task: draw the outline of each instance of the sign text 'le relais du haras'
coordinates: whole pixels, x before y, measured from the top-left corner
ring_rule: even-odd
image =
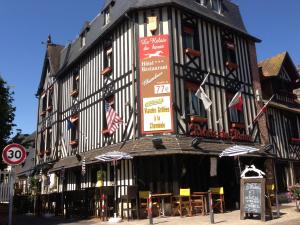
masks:
[[[149,134],[165,132],[173,132],[172,94],[171,79],[170,74],[169,39],[169,35],[156,35],[158,36],[145,37],[139,38],[139,51],[140,73],[140,86],[141,108],[141,114],[142,134]]]

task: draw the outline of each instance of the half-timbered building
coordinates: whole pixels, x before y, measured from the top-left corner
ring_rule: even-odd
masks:
[[[299,75],[295,66],[287,51],[264,60],[259,63],[260,74],[262,90],[262,102],[267,102],[272,96],[272,99],[267,107],[267,113],[266,117],[267,121],[269,142],[273,145],[277,159],[276,168],[278,179],[278,190],[284,192],[288,190],[288,186],[293,185],[300,180],[300,138],[299,133],[300,117],[300,103],[297,97],[294,93],[295,89],[299,88]]]
[[[214,186],[223,186],[228,204],[238,202],[239,167],[236,158],[217,158],[221,151],[236,144],[260,148],[260,144],[267,144],[269,140],[258,132],[267,129],[265,120],[261,119],[256,123],[252,123],[257,111],[262,106],[255,101],[255,92],[261,92],[256,59],[255,43],[259,40],[248,33],[245,27],[237,5],[227,0],[127,0],[106,0],[103,9],[91,22],[85,23],[77,38],[64,47],[48,42],[40,86],[37,94],[39,98],[39,114],[37,128],[37,166],[42,177],[41,194],[64,195],[64,198],[56,198],[56,204],[43,204],[47,208],[63,206],[70,213],[77,203],[85,205],[90,214],[94,214],[97,201],[94,195],[96,189],[101,186],[112,186],[114,180],[113,163],[101,163],[94,158],[99,155],[111,151],[119,151],[129,153],[133,160],[122,160],[117,163],[117,192],[118,198],[126,194],[128,185],[137,185],[139,190],[150,190],[155,193],[171,193],[178,194],[180,188],[186,187],[194,191],[205,191]],[[243,104],[241,110],[227,106],[238,90],[242,92]],[[250,157],[241,159],[241,163],[257,162],[262,168],[267,155],[254,154]],[[198,98],[196,93],[201,84],[202,90],[211,101],[209,108]],[[109,110],[113,111],[122,121],[111,125]]]

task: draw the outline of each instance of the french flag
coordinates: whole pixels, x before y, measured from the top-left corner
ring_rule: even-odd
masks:
[[[234,96],[228,106],[230,108],[234,108],[240,111],[242,111],[243,105],[243,101],[242,92],[240,91],[238,91]]]

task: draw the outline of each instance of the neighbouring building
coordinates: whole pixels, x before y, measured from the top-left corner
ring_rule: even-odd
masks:
[[[264,152],[270,139],[263,133],[268,130],[264,114],[258,123],[253,123],[256,113],[262,106],[255,99],[255,93],[261,93],[259,74],[257,66],[255,43],[260,41],[248,33],[244,25],[238,6],[227,0],[146,0],[106,0],[101,12],[90,22],[86,22],[75,40],[64,47],[52,43],[49,37],[40,83],[37,93],[39,100],[39,111],[37,127],[36,163],[41,179],[41,198],[49,201],[42,203],[40,209],[70,214],[83,207],[89,215],[99,214],[99,194],[94,195],[101,185],[112,186],[114,181],[114,163],[102,163],[96,160],[96,156],[111,151],[119,151],[129,153],[133,160],[122,160],[116,164],[117,188],[117,200],[125,194],[129,185],[137,185],[139,190],[150,190],[154,193],[169,193],[178,194],[180,188],[189,188],[193,191],[207,191],[210,187],[222,186],[225,190],[226,206],[231,209],[239,200],[239,183],[240,169],[246,164],[254,163],[258,168],[272,167],[272,155]],[[230,157],[218,158],[222,150],[237,144],[255,147],[262,151],[245,157]],[[243,104],[241,109],[228,108],[229,103],[238,91],[242,92]],[[208,110],[209,100],[204,104],[195,94],[203,81],[203,91],[210,98],[212,103]],[[112,123],[111,115],[119,125]],[[272,181],[272,168],[268,178]]]
[[[295,183],[300,181],[300,113],[300,103],[297,99],[297,95],[294,94],[294,90],[300,88],[300,76],[288,52],[284,52],[264,60],[258,63],[260,71],[261,84],[262,90],[262,102],[266,102],[273,96],[274,96],[268,105],[266,118],[268,126],[268,132],[269,142],[273,145],[276,156],[276,168],[278,180],[278,190],[281,192],[285,192],[288,190],[288,186],[294,185]]]

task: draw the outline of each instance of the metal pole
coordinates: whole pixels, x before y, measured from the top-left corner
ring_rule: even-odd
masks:
[[[148,212],[149,224],[152,225],[153,225],[153,221],[152,210],[152,195],[150,190],[148,200]]]
[[[10,177],[9,194],[10,197],[9,202],[9,218],[8,225],[12,225],[12,219],[13,203],[13,199],[14,191],[13,187],[14,183],[14,166],[11,166],[11,172]]]
[[[273,162],[273,168],[275,183],[275,192],[276,206],[277,218],[281,217],[280,216],[280,211],[278,197],[278,185],[277,181],[276,168],[276,163],[274,159]]]
[[[213,206],[213,202],[211,190],[208,190],[209,199],[209,203],[210,217],[210,224],[214,224],[214,217]]]
[[[114,217],[117,217],[117,188],[116,184],[117,186],[116,181],[116,160],[113,160],[114,168],[114,196],[115,206],[115,210]]]

